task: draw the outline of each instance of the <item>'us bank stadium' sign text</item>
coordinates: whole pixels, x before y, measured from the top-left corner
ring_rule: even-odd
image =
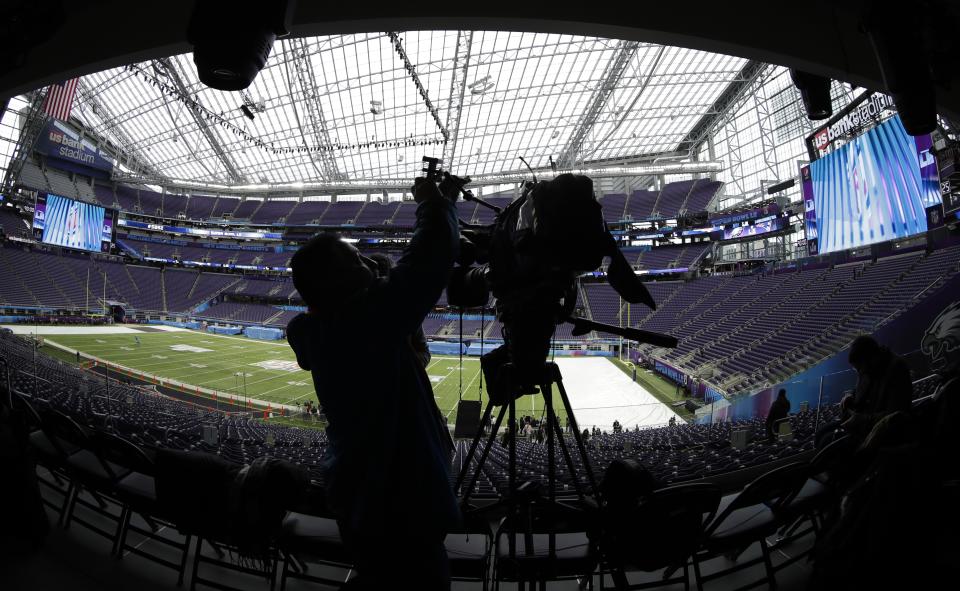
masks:
[[[864,127],[869,124],[879,122],[884,113],[895,109],[893,101],[888,95],[876,93],[863,98],[853,103],[824,126],[819,129],[807,138],[808,145],[814,150],[817,158],[830,152],[835,141],[839,139],[848,139],[861,133]]]

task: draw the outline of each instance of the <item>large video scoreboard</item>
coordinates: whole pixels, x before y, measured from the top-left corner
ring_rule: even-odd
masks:
[[[115,210],[50,193],[40,193],[36,200],[33,223],[34,236],[42,242],[65,247],[97,252],[108,252],[113,238],[114,221],[116,216]]]
[[[941,201],[937,162],[931,150],[932,143],[929,135],[909,136],[897,114],[887,120],[801,169],[802,192],[805,206],[805,231],[809,254],[814,255],[855,248],[879,242],[901,238],[928,231],[928,209],[940,209]]]

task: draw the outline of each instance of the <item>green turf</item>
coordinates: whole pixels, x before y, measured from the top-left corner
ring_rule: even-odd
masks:
[[[44,347],[42,350],[45,355],[75,366],[78,365],[75,355],[54,347]]]
[[[310,373],[296,368],[294,354],[286,342],[267,342],[238,337],[229,337],[189,331],[138,334],[139,346],[131,334],[77,335],[48,335],[44,337],[47,342],[54,342],[107,361],[164,378],[268,402],[292,405],[316,398]],[[450,423],[454,422],[461,385],[461,371],[458,358],[434,356],[427,369],[439,407]],[[480,364],[477,358],[464,358],[462,370],[463,400],[477,400],[480,395]],[[517,415],[542,416],[542,402],[539,396],[528,396],[518,400]],[[287,364],[288,369],[270,369],[255,364],[265,362]],[[177,351],[172,348],[178,345],[207,349],[203,352]],[[555,392],[554,398],[556,407],[561,409],[559,399]],[[246,374],[246,391],[243,379],[238,373]],[[565,413],[558,411],[561,421],[565,420]],[[45,345],[45,353],[55,348]],[[487,401],[485,386],[482,400]],[[371,371],[377,370],[371,360]]]
[[[673,406],[674,403],[685,400],[682,394],[677,393],[676,385],[643,368],[637,368],[636,381],[662,403],[670,406],[672,410],[686,420],[694,419],[694,414],[690,412],[683,406]],[[633,377],[633,363],[613,358],[610,360],[626,374]]]

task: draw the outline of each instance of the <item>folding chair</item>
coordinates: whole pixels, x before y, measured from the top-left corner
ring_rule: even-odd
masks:
[[[459,530],[448,534],[445,539],[444,543],[448,557],[452,581],[480,581],[484,591],[488,590],[491,552],[493,545],[493,534],[488,523],[481,515],[468,510],[465,511],[463,527]]]
[[[592,575],[600,561],[589,533],[596,524],[583,515],[576,516],[571,512],[561,511],[556,507],[531,506],[522,509],[519,516],[507,516],[502,520],[495,537],[493,577],[495,590],[501,581],[517,581],[519,591],[524,591],[526,583],[544,585],[546,581],[576,579],[584,580],[592,587]]]
[[[720,487],[709,484],[693,483],[657,489],[625,514],[606,513],[598,549],[602,558],[601,581],[606,571],[610,571],[617,590],[642,589],[683,582],[686,590],[690,589],[689,559],[698,548],[706,526],[714,519],[721,497]],[[665,569],[660,580],[630,585],[626,574],[628,570],[650,572]],[[683,577],[670,577],[672,573],[682,568]]]
[[[79,448],[63,441],[55,441],[44,431],[42,417],[27,397],[14,391],[13,402],[14,407],[22,410],[26,417],[28,426],[31,430],[28,436],[28,445],[37,463],[48,471],[54,482],[38,475],[38,483],[62,495],[64,501],[59,506],[46,498],[42,498],[43,503],[58,512],[58,520],[62,522],[69,500],[69,484],[64,480],[69,480],[66,470],[66,458],[74,453],[78,452]]]
[[[114,434],[99,433],[97,437],[102,455],[110,461],[131,471],[116,483],[112,496],[123,506],[113,551],[122,560],[126,551],[178,571],[177,586],[182,585],[192,536],[184,533],[184,542],[179,542],[161,534],[161,525],[171,529],[175,528],[169,516],[165,516],[157,501],[155,481],[155,468],[153,460],[139,446]],[[180,562],[173,562],[157,554],[144,550],[142,544],[130,545],[127,541],[130,531],[180,551]],[[149,529],[144,529],[130,522],[134,513],[142,517]]]
[[[704,583],[763,562],[766,575],[763,579],[741,588],[750,588],[765,582],[772,588],[776,587],[775,574],[766,537],[774,534],[783,521],[777,512],[794,498],[806,479],[809,467],[804,463],[793,462],[767,472],[750,483],[739,494],[724,496],[720,501],[717,517],[708,525],[700,550],[693,555],[694,570],[699,588]],[[762,556],[706,576],[701,575],[700,562],[726,554],[735,561],[740,554],[756,541],[760,543]]]
[[[217,589],[230,590],[235,589],[220,581],[201,575],[201,564],[212,564],[221,568],[269,580],[271,589],[276,585],[277,553],[272,540],[263,540],[265,551],[265,562],[260,569],[232,560],[225,559],[227,549],[231,555],[240,556],[238,542],[233,536],[235,517],[226,506],[226,500],[230,499],[231,487],[239,467],[210,454],[164,450],[157,450],[155,484],[160,511],[170,519],[181,533],[194,535],[197,541],[190,581],[191,591],[199,584]],[[215,552],[216,558],[203,554],[204,542]]]
[[[87,520],[74,515],[77,505],[81,505],[99,514],[109,520],[119,523],[120,517],[108,511],[108,505],[101,496],[111,492],[118,481],[129,473],[128,469],[103,459],[100,454],[95,440],[90,437],[84,429],[65,413],[52,410],[42,415],[44,429],[53,443],[63,449],[65,444],[80,448],[77,452],[66,456],[65,467],[71,481],[67,496],[66,507],[61,519],[64,528],[68,529],[73,521],[111,541],[114,546],[116,542],[116,529],[109,531]],[[94,498],[95,505],[79,497],[84,489]]]
[[[289,512],[283,522],[283,533],[279,542],[280,553],[283,558],[279,590],[284,591],[288,578],[302,579],[338,587],[344,583],[352,566],[352,560],[340,536],[338,525],[332,518],[297,512]],[[317,564],[342,569],[345,573],[340,580],[309,574],[309,564]]]
[[[822,526],[822,517],[824,507],[839,502],[840,496],[836,480],[830,477],[838,467],[851,458],[858,443],[848,435],[834,440],[821,449],[812,459],[808,468],[808,476],[795,497],[778,511],[785,524],[780,530],[776,543],[777,547],[786,544],[812,531],[817,535]],[[809,519],[811,528],[794,534],[801,524]],[[805,552],[791,558],[791,562],[806,555]]]

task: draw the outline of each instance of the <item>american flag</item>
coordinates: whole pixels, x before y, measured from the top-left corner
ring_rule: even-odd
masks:
[[[78,82],[78,78],[74,78],[63,82],[51,85],[48,90],[44,104],[44,112],[51,117],[68,122],[76,92]]]

